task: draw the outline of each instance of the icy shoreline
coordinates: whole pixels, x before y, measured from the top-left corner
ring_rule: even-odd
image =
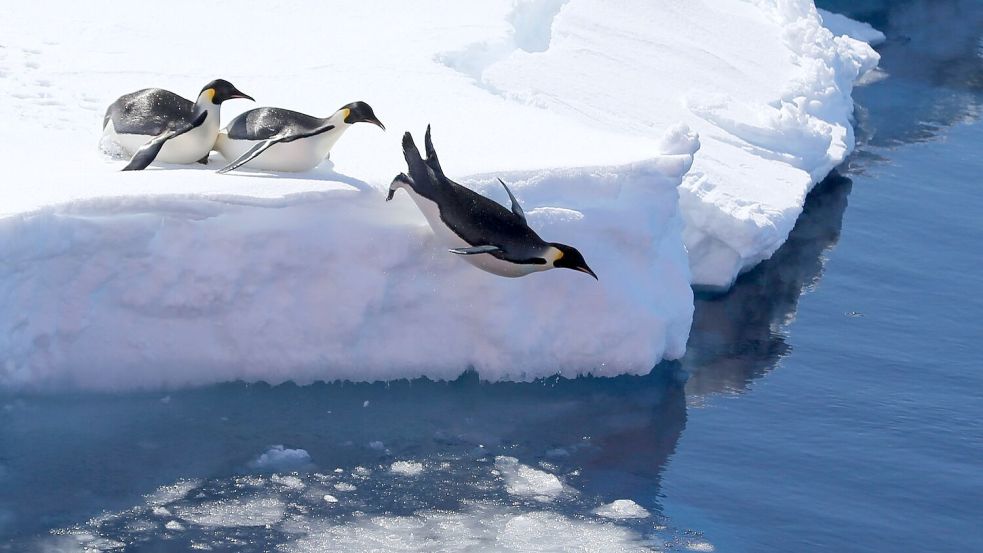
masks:
[[[0,135],[0,160],[9,173],[0,191],[0,387],[166,388],[233,380],[370,380],[420,376],[451,378],[472,367],[487,379],[526,380],[547,375],[646,373],[660,360],[682,356],[692,317],[692,286],[726,289],[740,272],[769,257],[786,239],[809,189],[853,148],[851,87],[879,58],[865,42],[827,32],[811,1],[728,0],[705,5],[616,7],[591,0],[498,1],[449,7],[439,2],[395,3],[386,10],[344,6],[353,24],[325,35],[312,13],[302,18],[257,1],[219,7],[224,27],[247,32],[261,23],[295,28],[292,44],[223,52],[221,63],[198,55],[197,39],[212,32],[210,22],[154,13],[180,36],[165,48],[144,48],[150,34],[132,25],[133,9],[97,14],[70,3],[51,13],[44,6],[23,5],[0,24],[9,42],[0,52],[0,92],[13,100],[0,109],[9,126]],[[165,86],[186,95],[221,75],[261,101],[322,115],[353,99],[368,100],[392,132],[354,128],[338,143],[330,163],[306,174],[219,176],[204,167],[170,167],[129,174],[94,148],[101,111],[118,93],[142,86]],[[542,237],[578,246],[601,280],[553,271],[513,282],[481,273],[444,252],[407,199],[384,204],[381,190],[400,168],[399,131],[419,132],[430,122],[448,174],[502,202],[495,175],[507,179]],[[832,17],[838,31],[875,41],[875,31]],[[225,107],[223,121],[252,106],[242,102]],[[343,8],[325,4],[323,17]]]

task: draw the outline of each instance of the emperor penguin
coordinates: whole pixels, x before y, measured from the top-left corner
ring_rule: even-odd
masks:
[[[542,240],[535,231],[528,226],[523,210],[505,183],[499,179],[509,196],[511,205],[509,209],[449,179],[444,175],[432,143],[429,125],[425,137],[427,159],[423,159],[409,132],[404,134],[402,144],[409,174],[401,173],[392,181],[386,200],[391,200],[398,189],[405,189],[424,215],[437,236],[447,244],[451,253],[460,255],[474,266],[491,273],[507,277],[518,277],[554,268],[565,268],[583,272],[597,279],[580,252],[572,246]]]
[[[204,86],[194,103],[170,91],[157,88],[150,88],[123,95],[110,105],[104,117],[103,135],[116,142],[132,157],[129,163],[123,170],[142,170],[155,161],[186,164],[195,162],[206,163],[209,154],[214,146],[220,125],[220,105],[227,100],[240,98],[254,100],[226,80],[217,79]]]
[[[219,133],[215,148],[231,163],[217,172],[226,173],[243,166],[254,169],[293,172],[310,170],[320,164],[329,154],[331,149],[344,132],[353,124],[361,122],[371,123],[385,130],[385,126],[381,123],[367,103],[358,101],[344,106],[327,118],[319,118],[287,109],[267,107],[250,110],[238,116]]]

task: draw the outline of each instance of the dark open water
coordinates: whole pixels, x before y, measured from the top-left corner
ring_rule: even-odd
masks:
[[[681,363],[663,363],[649,376],[490,385],[469,374],[450,384],[421,381],[368,385],[278,386],[231,384],[167,394],[0,396],[0,551],[178,551],[361,550],[405,546],[405,550],[574,547],[596,550],[638,547],[703,551],[983,551],[983,299],[983,123],[983,4],[975,1],[827,2],[823,6],[866,19],[888,33],[881,64],[890,78],[857,90],[859,152],[814,191],[787,245],[724,296],[699,298],[689,354]],[[632,499],[652,515],[605,522],[591,510],[616,499]],[[258,456],[275,444],[307,450],[304,456]],[[391,472],[397,460],[420,462],[421,474]]]

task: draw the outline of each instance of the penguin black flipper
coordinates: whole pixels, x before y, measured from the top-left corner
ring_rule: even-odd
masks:
[[[259,143],[248,150],[235,160],[216,172],[220,174],[224,174],[238,168],[252,160],[274,145],[280,143],[286,143],[305,138],[315,136],[334,129],[336,125],[330,124],[326,124],[316,128],[302,132],[285,132]]]
[[[168,130],[152,139],[139,148],[130,161],[121,171],[142,170],[149,166],[157,156],[167,141],[186,133],[203,124],[208,115],[208,111],[203,111],[190,123],[185,124],[173,129]]]
[[[197,163],[204,165],[207,165],[208,163],[210,152],[197,161]]]
[[[482,245],[484,246],[479,246],[463,248],[458,248],[448,249],[449,252],[460,255],[471,255],[487,253],[497,252],[502,250],[498,246],[488,245]]]
[[[524,222],[526,222],[526,218],[522,209],[517,200],[509,188],[500,177],[498,181],[502,184],[509,196],[511,203],[511,210],[513,213],[515,215]]]

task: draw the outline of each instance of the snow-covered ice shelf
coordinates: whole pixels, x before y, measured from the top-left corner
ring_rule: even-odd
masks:
[[[379,5],[326,2],[301,7],[273,2],[173,2],[167,10],[130,3],[98,10],[80,3],[20,4],[0,19],[0,165],[0,386],[151,387],[230,380],[382,379],[414,376],[453,377],[472,366],[488,379],[527,379],[545,375],[644,373],[660,360],[682,355],[692,317],[692,284],[725,288],[739,272],[768,257],[786,239],[809,188],[853,148],[851,84],[878,61],[868,44],[826,31],[810,0],[725,0],[664,4],[548,0],[451,3],[425,1]],[[351,100],[367,100],[391,132],[356,125],[334,148],[332,162],[304,175],[214,175],[222,160],[215,153],[210,167],[156,167],[140,173],[118,173],[122,163],[96,149],[103,109],[121,92],[158,85],[190,97],[216,76],[228,79],[260,102],[324,116]],[[600,277],[600,283],[572,271],[553,271],[511,281],[484,274],[446,253],[404,194],[386,205],[381,191],[403,166],[399,141],[403,129],[420,136],[430,122],[446,174],[503,202],[496,175],[507,179],[542,237],[578,246]],[[223,107],[225,121],[253,105],[237,100]],[[845,34],[864,30],[837,20]]]

